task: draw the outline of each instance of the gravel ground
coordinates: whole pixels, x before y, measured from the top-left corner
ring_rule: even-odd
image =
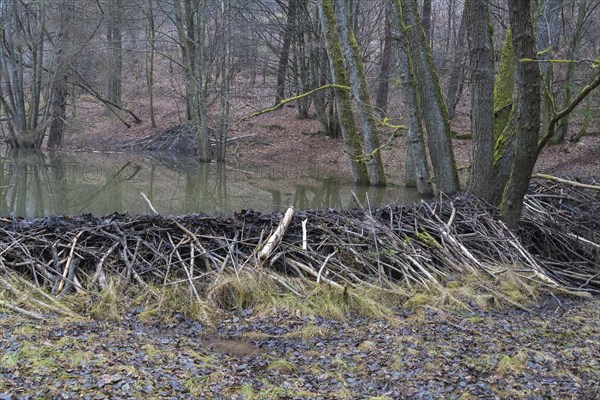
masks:
[[[0,314],[0,399],[64,398],[107,399],[135,398],[212,399],[342,399],[458,399],[524,398],[529,399],[600,399],[600,300],[549,299],[529,311],[513,309],[460,313],[424,306],[415,311],[405,310],[385,321],[354,318],[338,321],[274,311],[268,316],[254,315],[251,310],[229,315],[213,329],[183,318],[166,323],[140,324],[133,310],[122,321],[70,321],[50,319],[41,323],[13,315]]]

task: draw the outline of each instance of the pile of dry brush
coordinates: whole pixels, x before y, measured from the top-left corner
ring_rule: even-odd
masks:
[[[18,275],[56,295],[75,290],[84,291],[106,286],[107,277],[120,276],[122,281],[140,285],[186,283],[199,299],[207,293],[205,289],[225,274],[233,276],[251,273],[266,273],[285,290],[295,292],[289,282],[296,277],[340,288],[364,285],[385,288],[392,284],[433,289],[464,273],[477,273],[495,277],[509,267],[526,280],[565,289],[600,293],[600,192],[546,181],[532,184],[526,201],[520,230],[514,234],[499,220],[495,209],[471,196],[462,194],[443,201],[411,205],[392,205],[375,209],[289,211],[285,214],[262,214],[249,210],[217,217],[196,214],[172,217],[154,215],[134,216],[113,214],[102,218],[90,215],[50,217],[35,219],[0,219],[0,290],[10,282],[2,276]]]

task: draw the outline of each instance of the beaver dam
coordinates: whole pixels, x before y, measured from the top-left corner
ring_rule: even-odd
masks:
[[[216,217],[198,214],[173,217],[154,215],[131,216],[116,214],[100,217],[90,215],[50,217],[35,219],[0,218],[0,268],[1,306],[36,317],[41,315],[27,309],[23,300],[31,291],[44,292],[37,304],[49,311],[56,310],[52,298],[69,293],[96,293],[117,276],[120,285],[156,286],[185,284],[193,301],[214,301],[222,308],[236,307],[229,298],[236,285],[231,283],[253,276],[267,276],[280,293],[303,296],[307,287],[323,286],[337,288],[345,294],[364,286],[384,290],[400,286],[416,289],[435,290],[466,274],[483,275],[499,281],[509,272],[523,281],[561,290],[600,293],[600,191],[545,181],[532,184],[526,200],[520,229],[514,234],[500,221],[494,208],[468,195],[463,194],[441,201],[406,206],[394,205],[373,209],[295,211],[291,208],[284,214],[262,214],[249,210]]]

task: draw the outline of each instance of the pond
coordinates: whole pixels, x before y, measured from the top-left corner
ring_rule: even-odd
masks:
[[[411,203],[420,199],[416,192],[397,185],[381,188],[356,186],[346,177],[322,170],[314,166],[267,166],[243,165],[238,163],[216,164],[197,163],[191,159],[152,155],[138,155],[122,153],[71,153],[61,152],[47,153],[19,150],[0,149],[0,216],[35,217],[53,215],[74,215],[89,213],[102,216],[112,213],[146,214],[153,213],[144,195],[161,215],[175,215],[200,212],[212,215],[249,209],[265,212],[280,211],[292,205],[299,209],[322,208],[352,208],[357,206],[355,196],[361,203],[375,206],[398,202]]]

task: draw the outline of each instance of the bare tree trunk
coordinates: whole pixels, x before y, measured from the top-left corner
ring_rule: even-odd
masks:
[[[0,48],[0,101],[6,120],[6,125],[8,134],[7,141],[9,146],[24,148],[40,148],[49,122],[49,107],[42,107],[41,98],[50,98],[50,93],[43,90],[49,85],[43,85],[45,33],[45,5],[41,2],[25,6],[19,2],[0,2],[0,33],[2,41]],[[21,21],[29,21],[26,27]],[[26,71],[26,67],[31,68],[31,72]],[[25,81],[30,78],[32,82]]]
[[[205,0],[196,1],[190,0],[177,0],[175,4],[175,10],[179,39],[185,65],[187,81],[186,85],[187,103],[190,108],[192,122],[196,130],[196,139],[198,150],[198,157],[200,161],[207,162],[212,159],[208,128],[207,85],[207,77],[204,42],[206,34],[206,5]]]
[[[542,110],[541,117],[542,125],[541,130],[545,132],[548,128],[549,124],[554,112],[554,101],[555,101],[553,80],[553,68],[552,63],[544,60],[550,60],[556,48],[556,44],[558,29],[558,21],[560,13],[562,9],[562,0],[541,0],[537,9],[535,24],[536,34],[535,38],[538,52],[539,65],[542,75]]]
[[[334,92],[336,100],[335,103],[340,124],[340,129],[342,134],[344,146],[344,151],[348,161],[352,177],[355,183],[360,184],[370,184],[369,176],[365,162],[363,160],[363,153],[360,136],[357,129],[352,111],[352,105],[349,93],[348,91],[339,87],[335,87]],[[324,37],[327,49],[327,53],[333,81],[336,85],[344,86],[349,88],[350,85],[344,63],[338,34],[335,25],[334,8],[334,4],[333,0],[319,0],[318,5],[318,9],[323,37]]]
[[[55,63],[56,69],[54,73],[54,80],[52,84],[52,119],[48,139],[48,147],[52,149],[59,148],[62,144],[64,134],[64,130],[68,92],[67,90],[70,55],[70,46],[72,35],[71,33],[73,12],[73,3],[68,0],[60,2],[59,10],[61,23],[58,36],[55,40],[56,49],[55,54]]]
[[[440,82],[432,60],[431,48],[427,42],[418,17],[417,6],[415,0],[389,0],[392,5],[392,12],[398,15],[403,24],[410,53],[409,57],[415,71],[415,76],[420,89],[420,97],[424,120],[427,130],[428,146],[435,177],[437,189],[445,194],[452,194],[460,190],[459,180],[452,147],[450,128],[446,110],[442,95]]]
[[[586,14],[587,0],[579,0],[577,19],[575,29],[571,43],[567,52],[567,60],[577,60],[579,57],[580,47],[584,29],[584,25]],[[571,101],[572,95],[572,88],[575,75],[575,71],[576,63],[568,63],[566,79],[564,86],[565,88],[563,103],[563,108],[567,106]],[[562,142],[566,136],[568,130],[570,117],[567,116],[561,120],[555,134],[551,139],[549,143],[552,144],[558,144]]]
[[[390,37],[395,48],[399,67],[400,83],[408,122],[407,145],[407,157],[405,161],[405,186],[416,186],[421,195],[426,196],[434,195],[430,180],[430,174],[427,159],[420,116],[421,115],[419,93],[413,67],[409,55],[408,43],[405,33],[405,29],[398,13],[394,11],[393,7],[389,7],[390,11]]]
[[[154,65],[156,37],[155,23],[154,21],[155,17],[153,3],[154,5],[154,0],[147,0],[147,31],[146,35],[148,47],[147,49],[146,64],[146,78],[148,97],[151,126],[152,128],[156,127],[156,121],[154,105]]]
[[[121,34],[122,22],[122,0],[111,0],[108,19],[107,32],[107,43],[109,55],[108,54],[109,65],[107,70],[106,97],[109,101],[117,105],[121,105],[122,99],[122,38]]]
[[[220,37],[221,43],[221,52],[220,91],[220,102],[219,129],[217,133],[217,142],[216,161],[226,161],[227,138],[229,127],[230,95],[231,61],[231,41],[230,10],[230,0],[221,0],[221,33]]]
[[[466,6],[461,18],[461,21],[457,38],[457,42],[452,63],[450,67],[450,73],[447,86],[445,101],[446,107],[448,111],[448,117],[451,121],[455,115],[457,105],[459,101],[463,86],[464,76],[464,67],[467,54],[466,48],[464,44],[466,36],[465,22]]]
[[[464,9],[469,41],[471,81],[471,133],[473,138],[472,147],[471,182],[470,189],[473,193],[489,202],[493,200],[493,192],[489,184],[494,180],[494,136],[493,132],[494,106],[493,96],[494,82],[494,54],[492,40],[489,28],[489,14],[487,0],[466,0]]]
[[[390,27],[389,16],[386,14],[384,37],[384,46],[381,58],[381,67],[378,79],[378,87],[376,99],[376,105],[375,107],[380,117],[386,116],[389,90],[389,85],[390,73],[393,55],[392,48],[392,41]]]
[[[348,19],[349,14],[347,9],[346,0],[335,0],[334,13],[339,32],[340,43],[347,68],[351,87],[354,99],[357,104],[359,119],[361,123],[364,148],[368,157],[367,165],[368,167],[371,185],[378,186],[385,186],[386,180],[379,145],[378,132],[374,121],[371,102],[368,90],[364,68],[360,55],[360,51],[358,47]]]
[[[431,43],[432,29],[431,18],[432,4],[432,0],[423,0],[421,20],[422,25],[423,29],[427,42],[427,43]]]
[[[275,104],[277,104],[285,98],[285,84],[289,62],[289,56],[293,33],[294,31],[294,25],[296,18],[296,4],[298,0],[288,0],[287,11],[287,23],[283,35],[283,39],[281,51],[279,55],[279,60],[277,74],[277,79],[275,100]]]

